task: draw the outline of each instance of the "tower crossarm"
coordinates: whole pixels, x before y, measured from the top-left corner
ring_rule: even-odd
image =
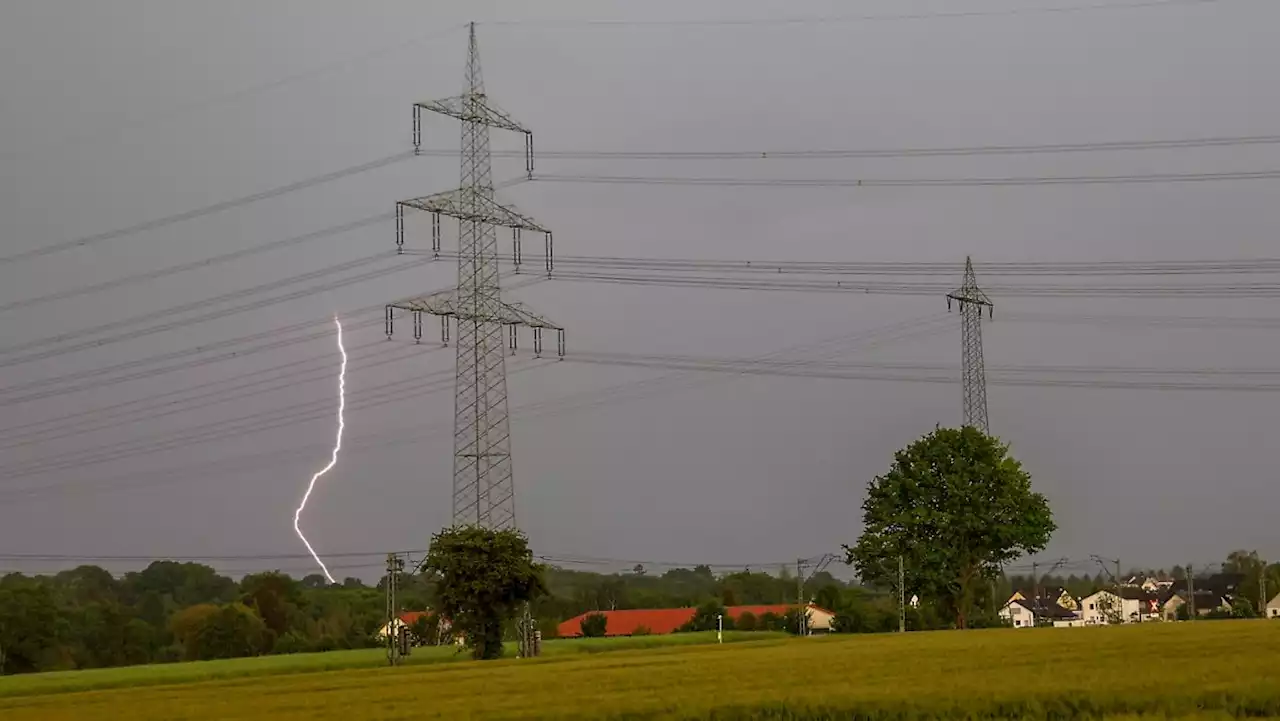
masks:
[[[531,311],[522,303],[500,302],[493,306],[492,311],[487,303],[478,313],[470,303],[460,302],[455,291],[449,290],[395,302],[388,305],[388,309],[454,318],[460,320],[499,323],[506,325],[517,325],[532,328],[562,331],[563,327]]]
[[[949,309],[952,301],[956,301],[963,308],[968,305],[987,308],[989,313],[993,309],[994,304],[981,288],[977,285],[975,272],[970,258],[966,258],[964,275],[961,287],[947,294]]]
[[[451,117],[461,121],[478,123],[497,128],[529,135],[531,131],[523,126],[506,112],[491,104],[485,95],[469,93],[437,100],[415,103],[415,108],[421,109]]]
[[[399,201],[398,205],[467,221],[474,221],[492,225],[536,232],[549,233],[550,231],[528,216],[511,206],[505,206],[482,194],[475,193],[468,189],[455,189],[415,199]]]

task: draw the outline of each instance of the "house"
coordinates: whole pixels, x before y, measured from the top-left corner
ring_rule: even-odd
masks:
[[[408,628],[412,626],[421,618],[430,617],[431,610],[420,611],[402,612],[396,618],[382,626],[376,633],[376,637],[380,639],[386,639],[391,628],[397,631],[401,628]],[[449,626],[449,622],[441,620],[441,630],[447,630]]]
[[[1158,591],[1161,586],[1162,582],[1155,578],[1141,574],[1128,577],[1121,585],[1124,588],[1140,589],[1148,593],[1154,593]]]
[[[1038,598],[1031,591],[1015,590],[1009,601],[1022,600],[1035,600],[1040,604],[1053,603],[1072,611],[1080,611],[1078,602],[1066,589],[1060,588],[1043,589]]]
[[[1085,624],[1090,626],[1122,623],[1126,617],[1123,600],[1112,591],[1102,590],[1081,599],[1081,617]]]
[[[655,635],[673,633],[692,620],[697,610],[693,608],[674,608],[670,609],[639,609],[596,611],[589,611],[562,622],[557,629],[558,637],[565,638],[581,636],[581,622],[589,615],[603,615],[607,619],[605,633],[606,637],[630,636],[642,628]],[[781,616],[796,607],[792,604],[772,605],[731,606],[726,609],[727,615],[735,620],[745,613],[750,613],[758,618],[769,612]],[[835,613],[812,604],[808,604],[810,634],[831,632]]]
[[[1162,606],[1160,595],[1154,591],[1146,590],[1144,586],[1135,587],[1121,587],[1120,594],[1124,616],[1124,622],[1144,622],[1161,620]]]
[[[1101,625],[1121,623],[1133,623],[1160,620],[1165,611],[1160,594],[1147,591],[1140,586],[1127,587],[1121,586],[1117,592],[1109,590],[1101,590],[1083,599],[1081,615],[1086,625]]]
[[[1014,628],[1026,628],[1035,627],[1036,619],[1033,606],[1029,601],[1016,596],[1010,599],[998,613],[999,617]]]
[[[1194,606],[1197,616],[1204,616],[1216,610],[1230,611],[1232,606],[1229,600],[1215,591],[1196,588],[1194,594]],[[1188,593],[1185,587],[1180,591],[1173,593],[1165,600],[1161,608],[1161,616],[1167,620],[1177,620],[1180,608],[1186,604]]]
[[[1239,585],[1244,582],[1244,575],[1236,573],[1216,573],[1205,576],[1194,578],[1191,585],[1197,594],[1203,591],[1212,593],[1225,600],[1229,606],[1234,599]],[[1173,582],[1169,588],[1171,592],[1181,594],[1185,600],[1188,587],[1188,581],[1184,579]]]
[[[1080,617],[1076,612],[1059,604],[1055,601],[1043,598],[1033,600],[1022,598],[1016,598],[1010,600],[999,612],[999,616],[1015,628],[1027,628],[1051,624],[1057,627],[1070,627],[1079,623]]]
[[[1265,608],[1265,617],[1272,619],[1280,619],[1280,594],[1276,594],[1278,595],[1268,602]]]

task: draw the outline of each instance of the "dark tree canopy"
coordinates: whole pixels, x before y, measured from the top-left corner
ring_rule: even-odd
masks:
[[[593,613],[585,616],[580,623],[580,631],[583,637],[604,637],[607,632],[607,616],[600,613]]]
[[[493,530],[472,526],[444,529],[433,536],[423,569],[436,578],[437,612],[449,620],[454,633],[461,633],[477,659],[501,658],[504,624],[512,620],[520,607],[546,593],[542,566],[534,562],[526,537],[517,530]]]
[[[678,629],[682,632],[690,632],[713,631],[719,628],[730,631],[734,628],[733,619],[729,616],[725,606],[718,602],[712,601],[698,607],[692,619]]]
[[[965,628],[978,586],[998,576],[1001,566],[1022,555],[1042,551],[1056,527],[1046,497],[1032,491],[1030,476],[1008,452],[1008,446],[970,426],[961,429],[939,428],[896,453],[889,472],[870,481],[863,509],[864,532],[854,546],[846,546],[847,560],[867,583],[896,587],[900,555],[904,562],[907,594],[935,600],[954,615],[958,627]]]

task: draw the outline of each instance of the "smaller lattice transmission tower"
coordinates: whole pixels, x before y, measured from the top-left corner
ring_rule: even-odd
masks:
[[[505,302],[501,297],[497,227],[512,229],[512,260],[518,273],[522,261],[521,231],[532,231],[545,235],[545,272],[552,272],[552,232],[524,214],[495,200],[489,135],[491,127],[525,135],[526,175],[533,175],[533,133],[495,105],[485,93],[474,23],[470,28],[465,90],[461,95],[413,105],[413,141],[416,153],[421,151],[423,109],[461,122],[461,183],[456,189],[396,203],[396,244],[404,251],[406,209],[430,213],[432,224],[432,253],[441,255],[443,217],[458,221],[457,286],[452,290],[400,301],[386,306],[386,331],[390,337],[397,312],[412,314],[414,338],[421,341],[424,314],[441,317],[441,341],[448,345],[450,322],[455,326],[456,369],[453,489],[453,524],[500,529],[516,527],[505,355],[516,350],[520,326],[532,329],[535,355],[541,355],[544,330],[557,331],[557,355],[565,354],[564,329],[518,303]]]
[[[985,308],[989,317],[993,315],[993,303],[977,284],[971,259],[966,257],[964,274],[961,287],[947,295],[948,311],[954,301],[958,304],[962,322],[962,368],[963,424],[977,428],[985,433],[989,431],[989,427],[982,336],[982,315]]]

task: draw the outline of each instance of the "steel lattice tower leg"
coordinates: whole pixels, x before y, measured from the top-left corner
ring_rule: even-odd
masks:
[[[983,291],[978,287],[971,259],[966,257],[964,276],[961,287],[947,296],[949,311],[953,300],[959,304],[962,323],[962,368],[963,424],[977,428],[985,433],[989,432],[988,408],[987,404],[981,318],[985,306],[990,317],[993,312],[993,304]]]
[[[405,209],[432,213],[432,250],[439,256],[441,245],[441,216],[456,218],[460,224],[456,289],[387,305],[387,333],[390,337],[396,310],[413,314],[415,339],[422,340],[422,313],[442,317],[442,340],[447,344],[449,321],[456,323],[456,368],[453,488],[453,526],[476,525],[497,530],[516,527],[505,355],[516,350],[519,325],[533,329],[535,355],[541,355],[543,330],[558,331],[557,352],[562,357],[565,349],[563,329],[520,304],[502,301],[497,226],[513,229],[513,262],[518,273],[521,259],[520,232],[528,230],[546,235],[546,272],[552,273],[551,232],[514,208],[497,203],[491,167],[490,127],[522,133],[526,140],[526,175],[533,172],[532,133],[491,102],[485,93],[474,23],[470,28],[465,90],[461,95],[413,105],[413,140],[416,151],[421,149],[422,109],[453,118],[461,122],[461,184],[457,189],[396,203],[397,248],[405,249]]]

